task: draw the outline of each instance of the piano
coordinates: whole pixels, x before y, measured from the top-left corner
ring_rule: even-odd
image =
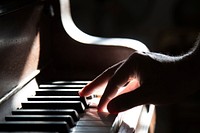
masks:
[[[70,11],[70,0],[4,0],[0,2],[0,60],[1,58],[0,72],[0,132],[19,133],[25,132],[34,133],[94,133],[92,132],[101,133],[142,133],[153,132],[155,121],[155,109],[154,105],[142,105],[121,113],[114,115],[104,112],[98,113],[95,107],[90,105],[95,103],[99,98],[92,95],[86,98],[78,96],[78,91],[82,88],[105,69],[110,66],[126,58],[135,50],[148,50],[145,45],[138,41],[132,39],[118,38],[105,38],[93,36],[85,33],[75,26]]]

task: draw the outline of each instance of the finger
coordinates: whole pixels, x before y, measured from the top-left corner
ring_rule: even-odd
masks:
[[[109,81],[107,85],[103,95],[101,99],[100,100],[98,107],[98,111],[102,112],[106,108],[107,104],[111,99],[115,97],[119,89],[129,81],[130,77],[130,71],[126,70],[128,69],[126,68],[130,66],[125,62],[115,73],[111,79]]]
[[[120,94],[126,93],[132,91],[136,89],[140,86],[140,83],[138,79],[134,78],[135,79],[131,79],[128,84],[124,87],[120,88],[120,89],[117,94],[118,95],[122,95]]]
[[[145,89],[142,87],[140,87],[138,88],[133,91],[126,93],[123,94],[116,97],[109,102],[107,107],[109,112],[112,113],[116,114],[123,111],[127,110],[136,106],[149,103],[150,99],[149,100],[149,95],[152,95],[150,94],[149,94],[143,91]]]
[[[88,96],[95,92],[96,91],[100,90],[105,88],[108,82],[108,81],[113,74],[116,70],[124,61],[122,61],[112,66],[106,70],[92,81],[92,82],[85,86],[79,93],[80,96]]]

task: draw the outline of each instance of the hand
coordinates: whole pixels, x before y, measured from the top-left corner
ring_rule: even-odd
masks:
[[[180,100],[185,97],[195,92],[198,88],[198,81],[199,77],[194,76],[195,71],[197,70],[194,61],[189,58],[190,56],[173,57],[161,54],[149,52],[134,52],[128,59],[118,63],[111,67],[106,70],[89,84],[79,92],[81,96],[87,96],[99,90],[105,90],[99,103],[98,107],[98,111],[102,111],[106,106],[110,113],[117,113],[131,108],[139,105],[146,104],[162,104],[173,103]],[[125,90],[118,94],[119,89],[125,85]],[[191,65],[192,62],[194,65]]]

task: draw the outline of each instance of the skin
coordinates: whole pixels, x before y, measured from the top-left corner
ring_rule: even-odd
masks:
[[[199,90],[200,72],[200,64],[198,60],[200,56],[199,45],[199,38],[192,50],[185,54],[177,57],[151,52],[134,52],[129,58],[114,65],[107,69],[84,88],[79,92],[80,96],[87,96],[99,90],[104,91],[99,103],[98,107],[98,111],[102,112],[106,107],[109,112],[115,114],[126,110],[139,105],[146,104],[157,104],[155,105],[168,104],[178,102]],[[119,89],[125,86],[125,90],[120,93],[118,91]]]

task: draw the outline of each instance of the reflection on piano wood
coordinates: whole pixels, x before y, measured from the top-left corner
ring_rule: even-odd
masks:
[[[0,123],[0,132],[51,132],[68,133],[66,132],[75,133],[94,133],[92,132],[101,133],[131,133],[135,131],[140,133],[141,132],[147,132],[149,127],[150,122],[153,111],[153,107],[150,107],[148,112],[144,106],[139,106],[124,112],[117,115],[113,115],[105,112],[97,112],[96,108],[90,106],[90,104],[93,100],[96,101],[96,99],[91,97],[89,99],[83,98],[78,95],[78,90],[85,86],[89,81],[72,81],[52,82],[48,82],[48,84],[42,84],[38,86],[36,80],[31,78],[31,81],[26,85],[15,95],[11,97],[9,101],[4,101],[0,109],[1,113],[5,111],[2,111],[6,105],[8,109],[13,103],[19,107],[9,112],[6,112],[5,119],[3,117]],[[41,91],[41,89],[43,93],[36,93]],[[23,97],[26,96],[26,99]]]

